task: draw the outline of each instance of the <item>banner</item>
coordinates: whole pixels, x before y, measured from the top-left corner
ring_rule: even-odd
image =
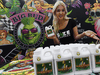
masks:
[[[0,61],[1,59],[0,64],[1,67],[4,66],[4,62],[6,64],[10,62],[12,62],[16,60],[33,59],[33,55],[35,50],[40,47],[44,48],[47,47],[63,44],[63,45],[73,43],[80,43],[95,44],[98,42],[97,39],[93,39],[95,38],[94,36],[99,39],[100,37],[100,0],[0,0]],[[63,6],[67,8],[62,10],[58,10],[56,9],[54,13],[53,11],[56,6],[54,8],[54,4],[59,1],[62,1],[65,5]],[[59,23],[61,20],[58,21],[58,19],[62,19],[62,16],[65,15],[65,11],[66,13],[67,18],[71,18],[69,19],[69,23],[68,27],[66,22]],[[75,33],[73,29],[74,26],[77,27],[77,32],[76,34],[84,34],[84,37],[83,37],[79,39],[75,38],[75,34],[74,36]],[[84,33],[85,31],[89,32],[89,35]],[[59,29],[56,35],[57,27],[57,25]],[[20,63],[16,64],[17,66],[17,68],[19,64],[20,66],[21,60]],[[27,60],[23,63],[26,65]],[[28,70],[32,70],[33,72],[33,68]],[[67,28],[65,29],[63,31],[63,28]],[[65,38],[67,37],[68,39],[66,40]],[[42,68],[42,63],[41,65],[41,70]],[[55,41],[55,37],[56,39],[56,44]],[[27,66],[24,68],[27,69]],[[2,70],[4,67],[0,69]],[[61,12],[63,12],[63,13],[62,15]],[[79,60],[78,58],[76,61]],[[6,69],[8,66],[7,64]],[[49,63],[45,64],[48,65],[48,64]],[[56,14],[56,19],[55,17]],[[62,25],[65,24],[66,24],[66,25]],[[60,27],[58,26],[61,25]],[[64,26],[65,26],[67,27],[63,27]],[[70,61],[65,61],[68,62]],[[26,74],[26,69],[25,72]],[[60,28],[61,26],[61,30]]]

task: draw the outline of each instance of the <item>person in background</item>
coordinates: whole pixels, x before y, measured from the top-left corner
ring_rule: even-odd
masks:
[[[25,3],[26,4],[28,9],[30,9],[34,8],[29,5],[34,1],[34,6],[36,7],[37,11],[35,12],[39,12],[42,13],[48,12],[52,13],[52,9],[50,10],[46,10],[49,8],[53,8],[53,5],[52,4],[44,3],[44,1],[42,0],[30,0],[30,1],[26,3],[26,0]]]
[[[75,41],[76,40],[77,40],[85,36],[87,36],[97,40],[98,40],[100,39],[96,36],[97,34],[90,30],[84,31],[83,33],[79,34],[78,35],[78,30],[76,24],[76,22],[72,19],[68,17],[67,16],[67,10],[66,6],[63,1],[57,1],[54,6],[52,11],[53,13],[53,17],[54,17],[53,21],[54,33],[56,34],[50,37],[47,36],[47,33],[46,35],[47,39],[53,39],[55,45],[56,44],[61,44],[59,43],[64,44],[74,43]]]
[[[7,35],[7,31],[5,30],[0,30],[0,39],[2,39],[2,41],[0,41],[0,45],[10,44],[14,44],[12,43],[8,40],[6,39]]]

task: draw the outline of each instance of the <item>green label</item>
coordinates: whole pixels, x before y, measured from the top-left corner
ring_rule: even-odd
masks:
[[[95,56],[95,59],[96,67],[100,67],[100,55],[96,55],[98,56]]]
[[[53,34],[52,29],[48,29],[50,30],[47,30],[47,34],[52,34],[52,32]]]
[[[71,60],[67,60],[63,61],[59,61],[57,62],[58,74],[59,75],[72,72],[72,64]]]
[[[75,59],[76,71],[86,70],[90,69],[89,57],[84,57],[86,58],[77,58]]]
[[[49,63],[45,63],[39,64],[36,65],[37,73],[37,75],[53,75],[52,64],[50,61]]]

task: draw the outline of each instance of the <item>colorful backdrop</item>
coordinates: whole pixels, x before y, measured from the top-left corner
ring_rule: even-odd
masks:
[[[53,6],[56,1],[57,0],[41,0],[40,3],[40,8],[42,9],[38,9],[34,6],[38,3],[36,3],[32,0],[0,0],[0,35],[6,37],[6,39],[5,40],[2,36],[0,39],[0,56],[2,61],[0,61],[0,66],[3,66],[3,64],[11,61],[26,58],[32,58],[32,53],[36,48],[41,46],[42,47],[51,46],[49,45],[54,45],[53,42],[53,40],[50,40],[46,39],[45,32],[45,27],[51,25],[52,25],[53,16],[52,14],[52,10]],[[91,30],[97,33],[98,37],[100,37],[99,29],[100,27],[99,23],[100,19],[100,0],[62,0],[65,2],[68,12],[68,17],[70,17],[74,19],[76,21],[78,29],[78,32],[81,33],[84,31],[89,30]],[[30,28],[33,22],[34,22],[34,26],[31,31],[36,32],[38,33],[34,34],[31,35],[34,35],[36,39],[32,39],[36,41],[34,42],[30,42],[26,43],[27,40],[25,39],[23,39],[23,35],[21,33],[23,29],[23,34],[28,32],[25,30],[25,27]],[[85,36],[79,40],[76,41],[79,43],[96,43],[96,40],[93,39]],[[29,36],[31,37],[27,37],[28,39],[33,38],[33,36]],[[23,18],[27,18],[23,20],[25,21],[23,22],[22,20]],[[31,17],[35,17],[35,19],[33,18],[28,18]],[[26,25],[29,24],[30,24],[30,27]],[[27,22],[28,20],[29,22],[29,23]]]

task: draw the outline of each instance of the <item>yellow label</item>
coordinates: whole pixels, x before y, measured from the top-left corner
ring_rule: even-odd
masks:
[[[99,53],[99,50],[96,50],[96,53]]]
[[[38,56],[37,61],[40,61],[42,59],[39,57]]]
[[[80,54],[80,52],[77,52],[78,57]]]
[[[61,57],[61,55],[56,56],[60,59]]]

